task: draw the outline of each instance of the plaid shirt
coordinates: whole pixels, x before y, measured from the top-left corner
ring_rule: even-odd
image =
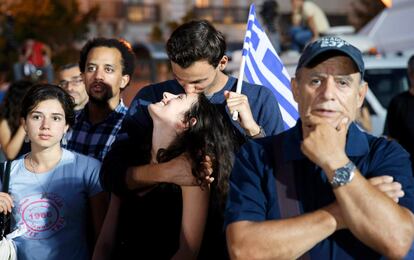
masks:
[[[119,104],[112,113],[111,112],[105,120],[97,124],[93,125],[88,121],[88,111],[86,106],[77,116],[75,125],[72,128],[67,134],[67,145],[63,145],[66,149],[90,156],[102,161],[103,159],[110,149],[117,136],[122,134],[120,131],[122,124],[122,122],[127,112],[127,108],[121,99]]]

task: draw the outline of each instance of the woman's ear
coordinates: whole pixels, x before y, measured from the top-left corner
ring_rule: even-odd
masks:
[[[192,126],[196,125],[197,121],[197,119],[193,117],[189,120],[191,121],[189,122],[191,126]]]
[[[191,126],[191,127],[195,125],[196,125],[197,121],[198,120],[194,117],[192,117],[188,122],[180,121],[181,122],[177,124],[179,125],[177,125],[179,129],[181,129],[185,130]]]
[[[24,127],[23,128],[27,134],[27,127],[25,118],[22,117],[20,120],[20,124]]]
[[[66,134],[67,133],[69,129],[69,125],[67,124],[66,123],[64,130],[64,134]]]

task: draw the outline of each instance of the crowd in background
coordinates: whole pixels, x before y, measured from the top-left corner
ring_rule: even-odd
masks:
[[[364,65],[360,51],[340,38],[323,36],[330,26],[321,9],[310,1],[292,0],[291,48],[302,53],[292,84],[293,95],[299,106],[300,119],[294,128],[284,131],[282,115],[276,98],[269,89],[243,81],[241,92],[236,91],[237,79],[224,73],[228,62],[224,35],[209,22],[202,20],[190,21],[178,27],[167,41],[166,48],[174,79],[148,85],[141,89],[127,106],[122,99],[123,91],[131,84],[136,59],[129,43],[122,39],[102,38],[89,39],[79,52],[79,59],[54,70],[51,49],[47,44],[34,39],[27,39],[13,68],[13,82],[6,81],[4,70],[0,71],[0,89],[3,94],[0,109],[0,129],[1,161],[12,160],[10,194],[0,192],[0,212],[9,213],[12,232],[21,232],[14,239],[19,259],[203,259],[296,258],[308,254],[315,260],[339,257],[379,259],[381,255],[398,258],[410,255],[414,229],[412,218],[414,194],[414,179],[412,174],[414,133],[413,120],[410,114],[414,109],[414,56],[407,63],[411,89],[391,101],[385,132],[393,141],[368,135],[372,126],[364,102],[368,84],[363,80]],[[269,25],[277,14],[277,2],[266,0],[265,7],[275,12],[267,17],[263,10],[262,15]],[[275,47],[281,49],[276,27],[267,26]]]

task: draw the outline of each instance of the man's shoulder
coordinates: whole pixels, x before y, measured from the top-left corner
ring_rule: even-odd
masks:
[[[369,153],[367,158],[369,158],[371,166],[370,168],[375,168],[380,165],[384,166],[385,165],[393,165],[395,166],[400,165],[405,166],[404,163],[408,163],[409,155],[399,143],[394,140],[389,140],[384,137],[378,137],[370,135],[371,134],[364,133],[367,139],[369,146]]]
[[[241,147],[245,154],[245,155],[256,157],[258,156],[264,159],[264,157],[274,156],[275,152],[275,149],[281,147],[283,141],[286,140],[287,136],[287,132],[283,132],[281,133],[276,135],[268,136],[263,138],[251,139],[249,140],[244,144]]]
[[[269,92],[270,94],[271,90],[266,87],[262,85],[257,84],[248,82],[244,80],[242,86],[243,84],[242,92],[255,93],[260,93],[265,92],[265,93]]]
[[[262,105],[263,102],[269,102],[273,105],[277,104],[276,102],[276,98],[270,89],[262,85],[253,84],[245,81],[243,83],[242,93],[249,97],[249,100],[252,100],[254,105]]]

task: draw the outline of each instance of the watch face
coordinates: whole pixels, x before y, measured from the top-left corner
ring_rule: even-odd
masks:
[[[350,182],[352,179],[354,174],[353,173],[354,169],[355,171],[355,165],[351,162],[340,168],[336,170],[335,170],[331,185],[332,184],[335,187],[341,186],[346,184]]]
[[[339,168],[341,169],[338,169],[335,175],[335,177],[337,180],[337,182],[345,184],[343,183],[346,183],[349,179],[350,173],[347,169],[343,168]]]

